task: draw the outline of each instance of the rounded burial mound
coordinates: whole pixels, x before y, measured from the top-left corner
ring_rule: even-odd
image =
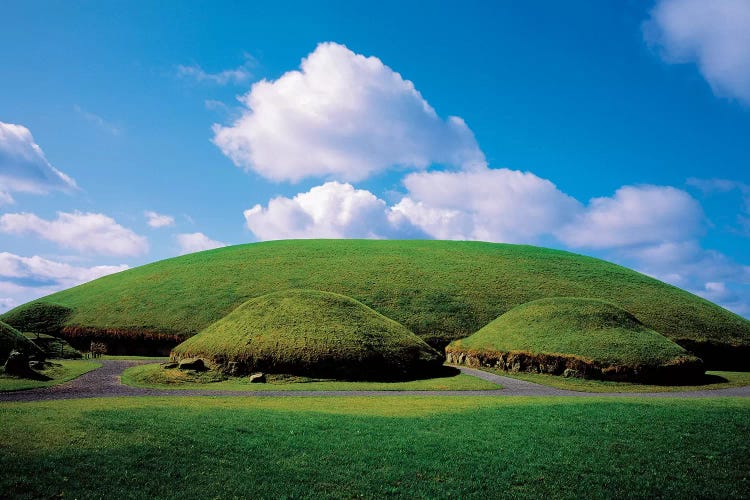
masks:
[[[640,322],[676,342],[718,369],[750,369],[750,321],[702,298],[629,269],[601,260],[567,252],[530,246],[459,241],[331,240],[288,240],[238,245],[172,258],[113,274],[18,307],[0,318],[21,331],[42,331],[25,325],[35,322],[52,335],[65,337],[76,347],[85,348],[91,340],[107,343],[110,353],[145,353],[168,353],[171,348],[223,317],[248,299],[287,289],[314,289],[346,295],[398,322],[441,351],[451,340],[468,336],[510,309],[529,301],[550,297],[588,297],[606,300],[632,313]],[[23,314],[35,306],[34,314]]]
[[[662,335],[646,327],[634,316],[612,304],[600,300],[581,298],[549,298],[534,301],[521,305],[502,315],[471,336],[451,343],[446,350],[449,361],[463,364],[491,366],[513,371],[527,371],[607,379],[672,383],[686,382],[701,377],[704,371],[702,361]]]
[[[1,321],[0,322],[0,367],[4,364],[12,350],[18,350],[31,357],[35,357],[43,360],[45,356],[44,352],[35,344],[14,328]]]
[[[221,370],[235,374],[244,374],[255,371],[352,379],[398,379],[433,372],[440,368],[443,360],[440,354],[403,326],[349,297],[332,293],[310,290],[291,290],[269,294],[249,300],[226,316],[176,347],[171,354],[175,360],[196,357],[204,358]]]

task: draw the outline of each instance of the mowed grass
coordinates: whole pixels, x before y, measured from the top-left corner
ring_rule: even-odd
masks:
[[[370,391],[394,391],[417,390],[432,391],[455,390],[496,390],[503,389],[500,385],[474,377],[458,373],[433,378],[394,382],[354,382],[327,380],[297,377],[269,377],[269,383],[250,383],[246,377],[228,377],[212,372],[188,372],[175,369],[164,370],[159,364],[148,364],[128,368],[121,376],[122,383],[129,386],[164,389],[182,389],[252,391],[347,391],[361,390]]]
[[[167,361],[169,357],[150,356],[128,355],[102,355],[100,359],[111,360],[139,360],[159,362]]]
[[[508,352],[519,351],[537,354],[569,354],[606,365],[627,366],[647,365],[656,366],[681,358],[687,358],[688,354],[684,349],[660,334],[646,327],[631,314],[607,302],[592,299],[555,297],[533,301],[519,306],[504,314],[467,338],[454,341],[449,348],[461,351],[492,352]]]
[[[73,311],[62,319],[68,327],[120,330],[126,332],[157,332],[188,337],[217,321],[246,300],[272,292],[290,289],[316,289],[350,296],[428,340],[446,341],[469,335],[512,308],[535,299],[558,296],[599,298],[611,302],[636,316],[646,326],[672,339],[710,340],[731,345],[750,345],[750,321],[685,291],[612,263],[566,252],[530,246],[452,241],[299,240],[256,243],[222,248],[169,259],[111,275],[43,298],[40,302],[68,307]],[[26,305],[2,316],[7,320],[22,318]]]
[[[133,498],[379,498],[386,497],[531,498],[690,497],[746,498],[750,490],[750,403],[747,399],[671,400],[576,398],[379,397],[375,398],[148,398],[73,400],[40,403],[0,404],[0,491],[8,497]]]
[[[60,360],[56,359],[50,361],[58,366],[52,366],[39,372],[51,378],[51,380],[45,381],[41,381],[25,379],[9,376],[0,369],[0,391],[12,391],[29,389],[52,386],[66,382],[74,379],[101,366],[101,364],[92,360]]]
[[[660,392],[678,392],[702,390],[724,389],[734,387],[741,387],[750,385],[750,372],[714,371],[706,371],[703,382],[691,385],[660,385],[596,380],[577,378],[573,377],[569,378],[546,374],[515,372],[508,372],[498,369],[483,367],[477,369],[504,376],[527,381],[560,389],[594,393],[621,392],[639,392],[643,393]]]

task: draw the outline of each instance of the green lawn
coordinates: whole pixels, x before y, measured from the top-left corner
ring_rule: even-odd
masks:
[[[237,390],[254,391],[276,391],[280,390],[297,391],[329,391],[363,390],[386,391],[421,390],[498,390],[503,388],[499,385],[474,377],[458,373],[450,376],[401,382],[348,382],[301,378],[269,379],[269,383],[249,383],[247,378],[227,378],[214,372],[194,373],[175,369],[164,370],[157,363],[132,367],[126,370],[121,378],[123,384],[140,387],[167,389]]]
[[[0,391],[11,391],[53,386],[74,379],[101,366],[101,364],[93,360],[52,360],[52,363],[62,366],[53,366],[40,372],[53,379],[48,381],[39,381],[19,378],[8,376],[0,371]]]
[[[750,385],[750,372],[706,371],[706,379],[704,383],[697,385],[655,385],[582,379],[578,378],[568,378],[552,375],[517,372],[512,372],[482,367],[481,370],[500,375],[536,383],[556,388],[593,393],[616,392],[672,392],[739,387]]]
[[[691,497],[746,498],[750,490],[750,403],[747,399],[671,400],[577,398],[381,397],[373,398],[115,398],[34,403],[0,403],[0,489],[6,497],[135,498],[380,498],[384,497],[531,498]]]

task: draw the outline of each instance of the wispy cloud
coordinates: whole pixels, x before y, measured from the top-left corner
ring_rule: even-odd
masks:
[[[0,204],[8,204],[13,203],[12,192],[23,192],[41,194],[54,190],[70,192],[79,189],[73,179],[53,166],[47,159],[41,148],[35,141],[29,129],[21,125],[0,122]]]
[[[659,49],[665,61],[671,63],[695,63],[704,77],[717,95],[736,99],[750,106],[750,0],[659,0],[651,13],[650,19],[645,22],[643,28],[646,41]]]
[[[227,243],[219,241],[213,240],[201,232],[196,232],[194,233],[186,233],[178,234],[176,237],[180,250],[180,254],[184,254],[207,250],[227,246]]]
[[[182,78],[192,79],[192,80],[203,83],[210,83],[218,85],[241,84],[250,80],[253,76],[252,69],[257,65],[257,61],[250,54],[245,54],[245,62],[236,68],[213,72],[206,71],[203,67],[197,64],[177,66],[177,75]]]
[[[115,136],[118,136],[122,134],[122,128],[96,114],[95,114],[84,109],[78,105],[74,105],[74,111],[86,120],[102,130]]]
[[[175,223],[174,217],[164,214],[160,214],[156,212],[152,211],[145,211],[144,214],[146,216],[148,225],[153,228],[158,228],[170,226],[173,226]]]
[[[750,235],[750,184],[745,182],[727,179],[721,179],[713,178],[709,179],[693,178],[688,178],[687,184],[696,188],[708,195],[719,193],[725,193],[738,192],[742,199],[742,205],[736,218],[737,222],[740,227],[740,232]]]

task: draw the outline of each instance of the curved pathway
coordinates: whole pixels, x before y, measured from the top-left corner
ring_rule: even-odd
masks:
[[[247,391],[146,389],[122,385],[119,377],[126,368],[141,364],[153,363],[153,361],[137,361],[103,360],[102,367],[87,373],[76,379],[56,386],[13,392],[0,392],[0,402],[7,401],[22,402],[103,397],[164,396],[229,396],[262,397],[359,396],[408,396],[419,395],[442,396],[560,396],[583,397],[636,397],[681,398],[733,396],[750,397],[750,386],[722,389],[672,392],[638,393],[592,393],[563,390],[498,375],[466,367],[458,367],[463,373],[502,385],[500,390],[455,391]]]

